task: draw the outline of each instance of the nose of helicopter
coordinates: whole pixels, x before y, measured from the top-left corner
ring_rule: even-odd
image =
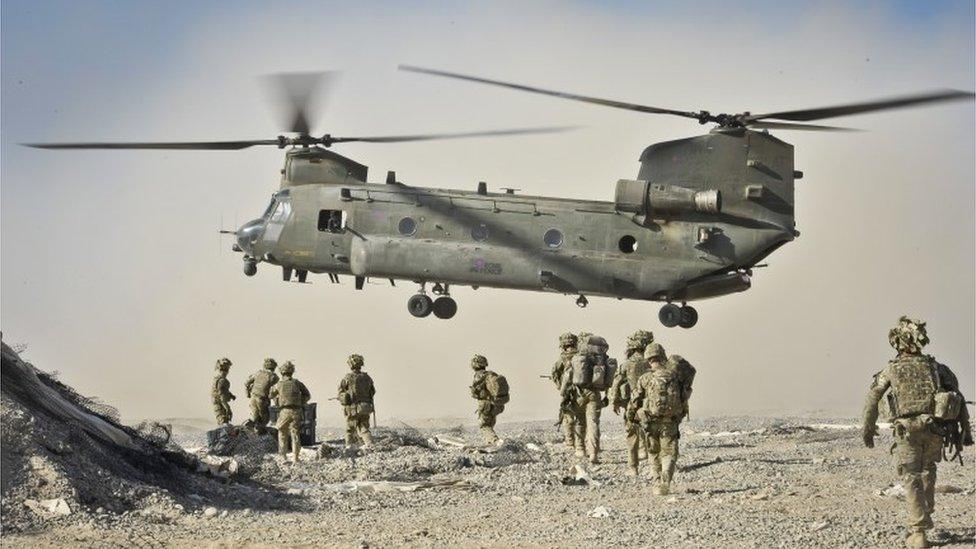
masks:
[[[246,223],[239,228],[236,233],[238,246],[245,254],[254,257],[254,245],[264,230],[264,219],[256,219]]]

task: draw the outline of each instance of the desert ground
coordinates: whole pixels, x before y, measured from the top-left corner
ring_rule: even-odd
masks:
[[[260,438],[250,439],[227,458],[206,454],[205,420],[167,420],[173,427],[170,441],[152,441],[146,427],[123,429],[140,442],[137,449],[121,451],[85,434],[86,430],[11,391],[6,375],[13,357],[4,351],[2,545],[12,547],[95,546],[242,547],[246,546],[593,547],[633,546],[742,547],[893,547],[901,544],[905,503],[888,454],[890,430],[883,430],[873,451],[862,446],[854,417],[694,417],[684,424],[679,467],[671,496],[652,496],[646,468],[638,479],[627,478],[622,421],[610,412],[603,417],[604,463],[594,466],[582,463],[563,447],[560,434],[550,422],[501,422],[497,429],[505,442],[497,447],[481,447],[474,419],[439,419],[409,424],[393,421],[378,428],[376,448],[366,453],[344,451],[339,426],[320,426],[317,446],[303,448],[300,463],[285,462]],[[971,547],[974,542],[974,451],[967,447],[963,465],[945,462],[940,466],[933,542],[949,547]]]

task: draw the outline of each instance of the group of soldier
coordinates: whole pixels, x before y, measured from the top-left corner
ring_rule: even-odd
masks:
[[[600,463],[600,415],[606,406],[622,416],[626,433],[628,473],[637,477],[641,459],[650,463],[654,494],[668,495],[679,452],[679,425],[689,414],[689,402],[696,371],[682,356],[668,355],[650,331],[638,330],[626,340],[623,365],[608,356],[609,346],[604,338],[588,333],[560,335],[560,355],[549,376],[560,395],[559,419],[567,449],[594,464]],[[897,354],[884,370],[876,374],[866,400],[863,417],[863,444],[873,449],[880,403],[884,398],[895,436],[892,451],[905,490],[909,511],[907,547],[929,547],[925,532],[933,527],[936,467],[947,451],[958,460],[963,446],[973,445],[968,409],[952,370],[921,351],[929,340],[924,322],[903,316],[889,334],[889,342]],[[299,431],[310,395],[306,386],[293,377],[295,366],[290,361],[283,364],[276,375],[277,362],[268,357],[262,369],[250,376],[244,384],[252,413],[247,425],[261,432],[268,426],[271,399],[278,406],[279,453],[286,455],[289,447],[298,461]],[[375,416],[373,379],[363,371],[364,357],[354,354],[346,360],[351,370],[340,381],[337,397],[347,421],[345,442],[348,447],[371,446],[370,415]],[[469,391],[476,402],[480,429],[487,445],[500,442],[494,428],[510,397],[506,378],[489,369],[486,357],[476,354],[470,361],[475,376]],[[211,387],[217,423],[228,424],[233,416],[228,402],[234,399],[227,376],[232,361],[224,358],[217,361],[217,374]]]
[[[639,329],[626,340],[624,364],[620,365],[607,354],[609,346],[604,338],[587,333],[578,334],[566,333],[559,337],[560,357],[555,363],[549,376],[560,394],[560,420],[567,449],[594,464],[600,463],[600,420],[602,408],[609,406],[618,416],[622,411],[627,440],[628,475],[637,476],[641,459],[649,460],[656,495],[668,494],[678,455],[679,425],[688,415],[688,406],[696,370],[679,355],[667,355],[662,345],[654,341],[653,332]]]

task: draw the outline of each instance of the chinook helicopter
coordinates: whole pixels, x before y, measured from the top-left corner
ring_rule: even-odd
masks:
[[[354,141],[380,143],[562,131],[568,128],[536,128],[465,133],[383,137],[313,137],[308,110],[315,79],[283,85],[291,112],[289,130],[297,136],[268,140],[165,143],[69,143],[28,145],[48,149],[159,149],[238,150],[261,144],[287,148],[279,189],[261,216],[236,229],[233,250],[242,254],[244,274],[254,276],[260,263],[279,266],[284,281],[306,282],[308,274],[325,274],[337,284],[340,275],[351,275],[358,290],[371,278],[416,282],[420,290],[408,299],[407,310],[415,317],[453,318],[458,308],[449,291],[456,285],[551,292],[574,296],[579,307],[587,307],[589,296],[664,302],[657,317],[664,326],[692,328],[699,315],[689,302],[745,291],[751,287],[752,270],[778,248],[799,236],[794,219],[794,181],[803,175],[794,169],[793,146],[769,134],[768,129],[841,131],[846,128],[795,123],[852,114],[974,97],[972,93],[951,91],[831,107],[757,115],[680,111],[601,99],[417,67],[400,66],[404,70],[495,85],[645,113],[668,114],[716,124],[709,134],[651,145],[644,150],[636,179],[618,180],[613,202],[515,194],[513,188],[491,193],[483,181],[471,190],[425,188],[402,184],[391,170],[383,183],[367,182],[368,167],[328,149],[335,144]]]

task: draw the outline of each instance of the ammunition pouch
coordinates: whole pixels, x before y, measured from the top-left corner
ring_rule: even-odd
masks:
[[[962,407],[965,405],[961,394],[955,391],[938,392],[934,396],[934,410],[933,415],[936,419],[946,421],[955,421],[959,419]]]

